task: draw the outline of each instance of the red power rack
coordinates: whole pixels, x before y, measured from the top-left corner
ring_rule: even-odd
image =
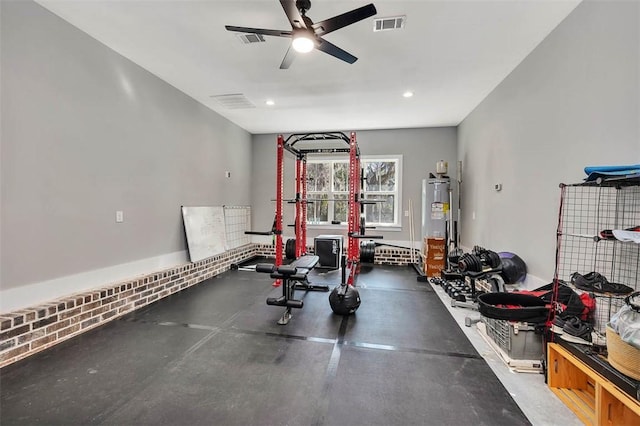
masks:
[[[324,133],[291,134],[286,140],[280,134],[277,139],[277,165],[275,233],[276,255],[276,266],[281,266],[283,255],[283,243],[282,239],[284,191],[283,181],[284,173],[284,150],[291,152],[296,157],[295,208],[295,221],[294,225],[296,234],[295,249],[296,258],[306,254],[307,223],[307,155],[312,154],[349,154],[349,201],[346,267],[348,271],[347,276],[347,284],[354,285],[360,269],[360,244],[357,236],[361,234],[360,225],[361,199],[360,188],[361,175],[360,162],[360,155],[355,132],[351,132],[349,138],[342,132]],[[343,141],[344,145],[329,148],[320,146],[314,147],[301,147],[296,145],[302,142],[306,143],[311,142],[320,144],[327,141]],[[273,285],[280,285],[279,280]]]

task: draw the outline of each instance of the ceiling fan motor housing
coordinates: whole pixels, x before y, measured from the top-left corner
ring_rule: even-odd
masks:
[[[296,2],[296,6],[299,11],[300,11],[302,15],[311,8],[311,1],[309,0],[297,0]]]

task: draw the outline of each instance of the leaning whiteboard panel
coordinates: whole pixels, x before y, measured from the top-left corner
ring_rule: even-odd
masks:
[[[190,207],[183,206],[182,209],[183,220],[188,244],[190,260],[194,262],[222,253],[226,250],[226,233],[224,217],[224,209],[222,206]]]

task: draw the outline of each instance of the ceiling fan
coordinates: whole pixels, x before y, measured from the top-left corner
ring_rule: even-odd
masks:
[[[277,30],[231,26],[224,26],[229,31],[292,38],[292,42],[287,51],[279,69],[288,69],[298,52],[303,53],[310,51],[314,48],[351,64],[355,62],[357,58],[344,50],[325,40],[322,36],[329,33],[375,15],[377,11],[372,3],[314,24],[306,14],[311,6],[311,0],[279,0],[292,26],[292,30]]]

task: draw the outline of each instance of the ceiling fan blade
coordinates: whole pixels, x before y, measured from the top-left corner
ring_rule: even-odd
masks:
[[[358,58],[350,54],[342,49],[327,41],[321,38],[320,38],[316,48],[321,51],[335,57],[348,63],[353,64]]]
[[[290,44],[289,47],[282,62],[280,66],[280,69],[288,69],[295,58],[296,56],[296,52],[292,47]]]
[[[296,5],[296,0],[279,0],[293,28],[307,28],[307,27]]]
[[[281,37],[292,37],[292,31],[280,30],[276,30],[256,28],[243,27],[231,26],[228,25],[224,27],[229,31],[244,33],[249,33]]]
[[[375,15],[378,12],[373,4],[369,4],[340,15],[338,15],[320,22],[313,24],[313,28],[317,36],[321,36]]]

